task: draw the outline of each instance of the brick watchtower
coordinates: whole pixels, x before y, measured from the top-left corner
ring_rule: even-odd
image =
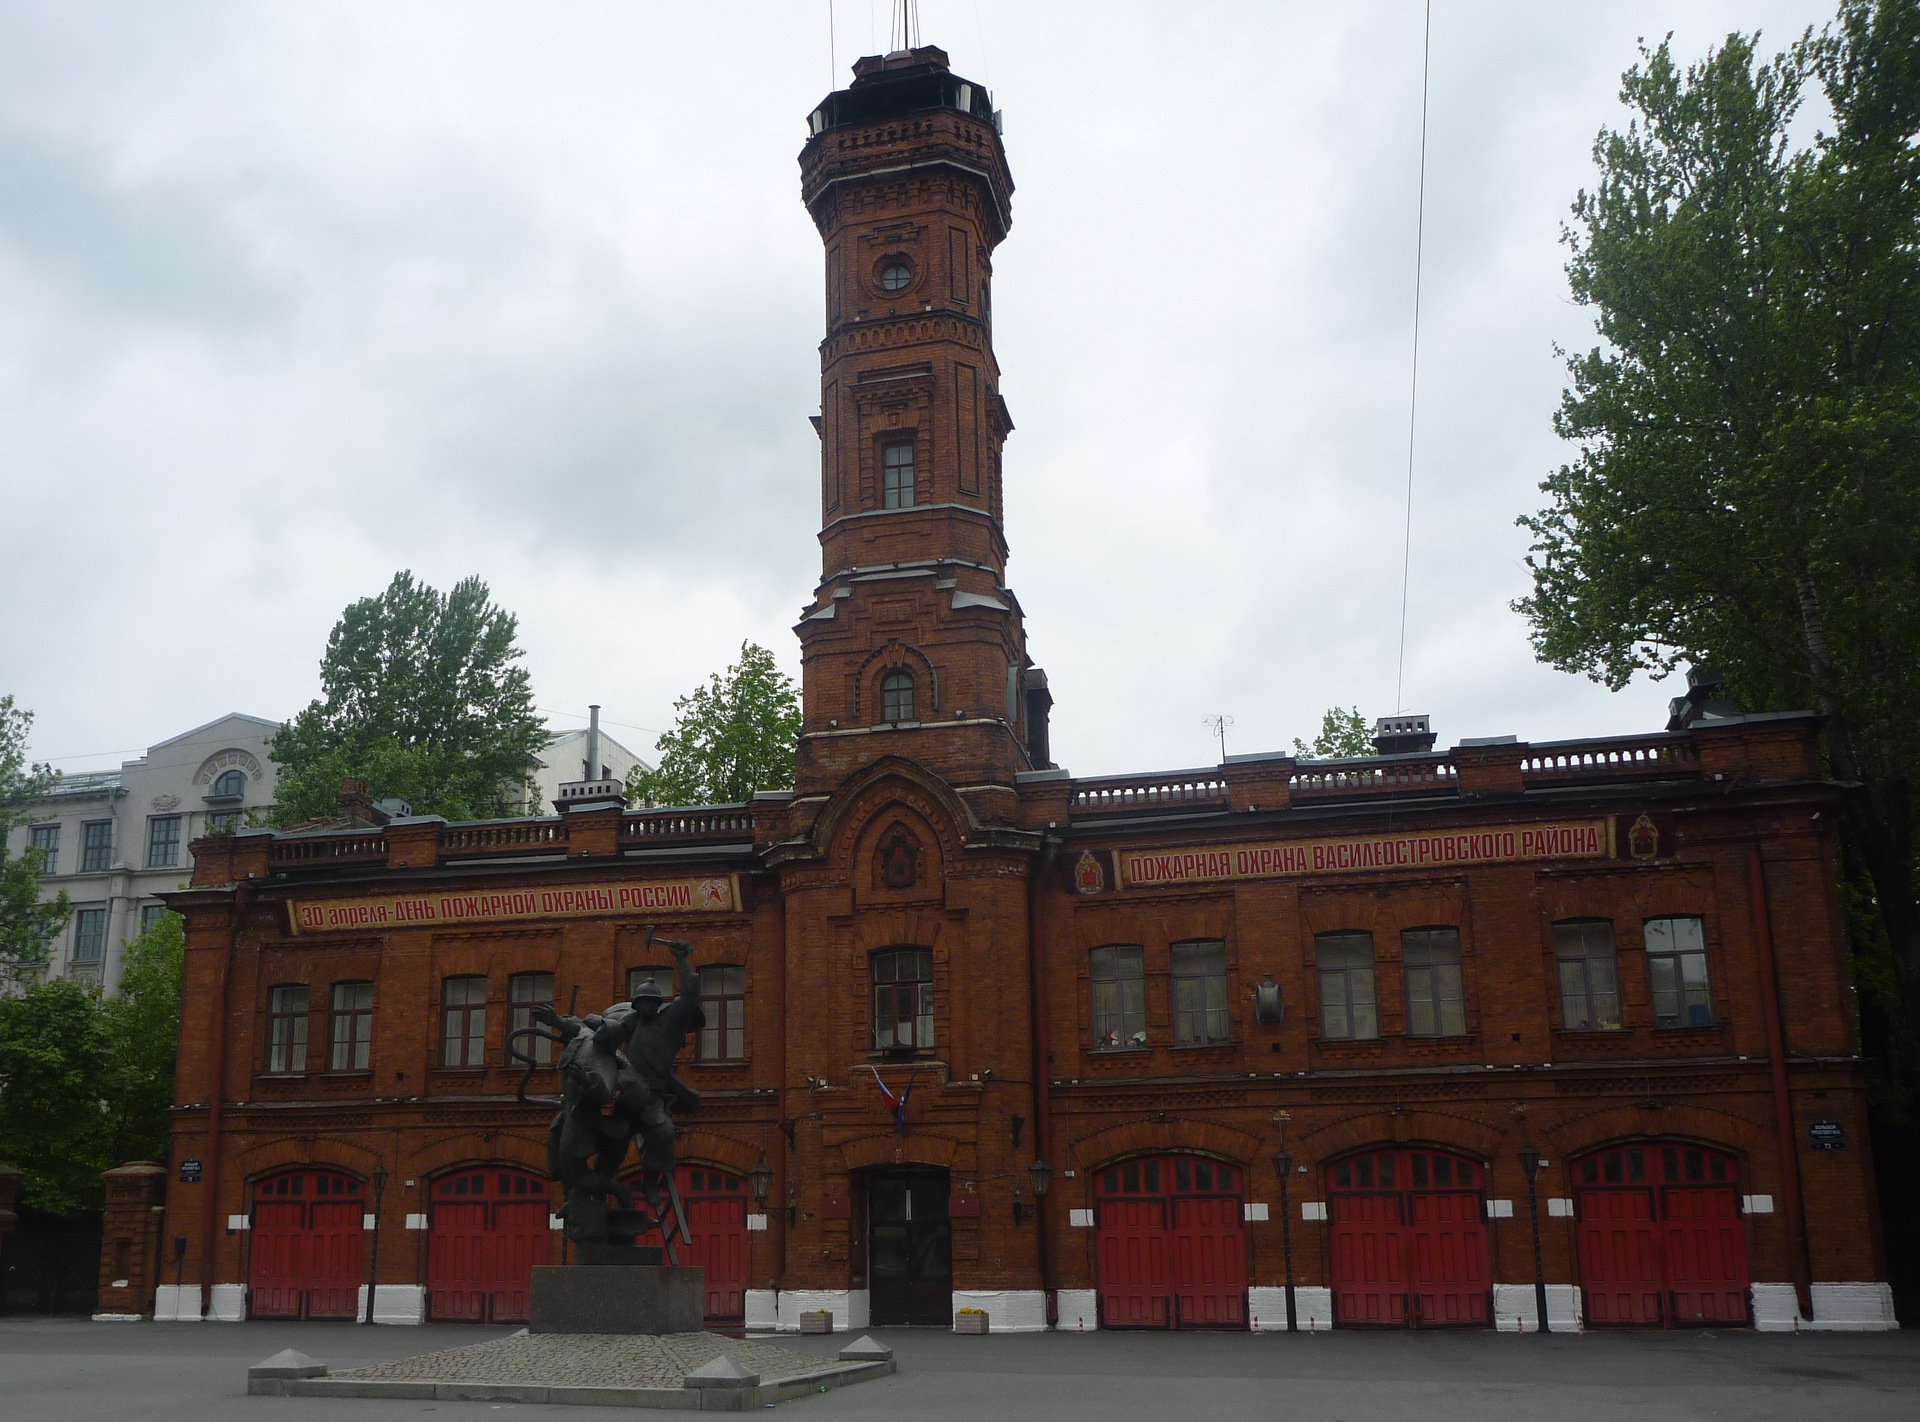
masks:
[[[797,629],[803,648],[805,714],[796,788],[800,795],[827,791],[883,755],[906,756],[961,783],[1005,785],[1046,754],[1026,715],[1028,688],[1044,685],[1028,664],[1020,607],[1006,585],[1000,449],[1012,425],[999,391],[990,320],[991,253],[1008,232],[1012,180],[986,90],[952,73],[940,49],[924,47],[859,60],[850,88],[830,94],[810,117],[811,135],[801,155],[803,195],[826,247],[826,334],[822,346],[822,580]],[[1010,818],[1012,801],[978,810],[986,819]]]

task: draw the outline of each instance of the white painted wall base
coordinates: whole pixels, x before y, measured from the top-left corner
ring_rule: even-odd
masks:
[[[778,1330],[778,1293],[773,1290],[758,1290],[750,1289],[745,1292],[744,1327],[748,1332],[764,1332]]]
[[[1092,1332],[1098,1330],[1097,1291],[1061,1289],[1056,1291],[1056,1328],[1061,1331],[1076,1332]]]
[[[373,1320],[376,1324],[417,1325],[424,1323],[425,1303],[425,1290],[420,1285],[377,1285]],[[357,1292],[356,1321],[367,1317],[367,1286],[361,1285]]]
[[[247,1287],[243,1284],[233,1283],[229,1284],[217,1284],[212,1287],[208,1321],[237,1323],[245,1320]]]
[[[1249,1328],[1257,1318],[1259,1333],[1284,1333],[1286,1329],[1286,1292],[1284,1286],[1253,1286],[1248,1289]],[[1331,1290],[1323,1287],[1295,1286],[1295,1313],[1297,1330],[1303,1332],[1324,1331],[1332,1327]]]
[[[1535,1289],[1532,1284],[1494,1284],[1495,1327],[1502,1332],[1538,1332],[1538,1322]],[[1549,1284],[1546,1288],[1549,1327],[1551,1331],[1570,1333],[1582,1331],[1583,1323],[1580,1289],[1575,1285]]]
[[[1332,1326],[1332,1290],[1315,1286],[1308,1288],[1297,1283],[1294,1287],[1294,1316],[1300,1320],[1300,1327],[1312,1334],[1325,1334]],[[1286,1326],[1286,1302],[1281,1300],[1281,1326]]]
[[[1797,1332],[1806,1328],[1806,1322],[1799,1314],[1797,1298],[1792,1284],[1757,1282],[1750,1285],[1750,1300],[1755,1330],[1759,1332]]]
[[[1810,1327],[1816,1331],[1892,1331],[1898,1328],[1889,1284],[1874,1282],[1816,1282],[1811,1285],[1813,1317]]]
[[[979,1308],[987,1312],[989,1333],[1018,1333],[1046,1331],[1045,1293],[1039,1290],[1001,1291],[971,1291],[955,1290],[952,1294],[952,1310],[956,1314],[961,1307]]]
[[[161,1284],[157,1289],[155,1303],[154,1322],[201,1322],[201,1285]]]
[[[777,1294],[777,1330],[783,1332],[799,1332],[799,1314],[824,1308],[832,1313],[834,1331],[859,1331],[870,1327],[869,1292],[864,1289],[841,1290],[784,1290]]]

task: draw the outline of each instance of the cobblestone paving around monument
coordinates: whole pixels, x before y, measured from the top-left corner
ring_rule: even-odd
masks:
[[[552,1387],[681,1388],[685,1375],[723,1353],[747,1371],[760,1373],[762,1386],[839,1369],[835,1360],[800,1353],[772,1344],[705,1333],[656,1336],[603,1334],[526,1334],[329,1374],[331,1379],[495,1384]]]

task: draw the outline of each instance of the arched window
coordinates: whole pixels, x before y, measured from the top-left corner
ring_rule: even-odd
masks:
[[[909,671],[896,670],[886,674],[881,683],[881,721],[892,723],[915,720],[914,691],[914,679]]]
[[[227,798],[239,798],[244,795],[246,784],[246,775],[242,770],[230,769],[221,773],[214,782],[212,792],[214,797]]]

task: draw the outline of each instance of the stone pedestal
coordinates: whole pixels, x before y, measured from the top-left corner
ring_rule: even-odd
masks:
[[[532,1271],[529,1322],[530,1333],[611,1333],[652,1335],[701,1332],[704,1327],[704,1268],[637,1264],[577,1264],[568,1266],[536,1266]]]

